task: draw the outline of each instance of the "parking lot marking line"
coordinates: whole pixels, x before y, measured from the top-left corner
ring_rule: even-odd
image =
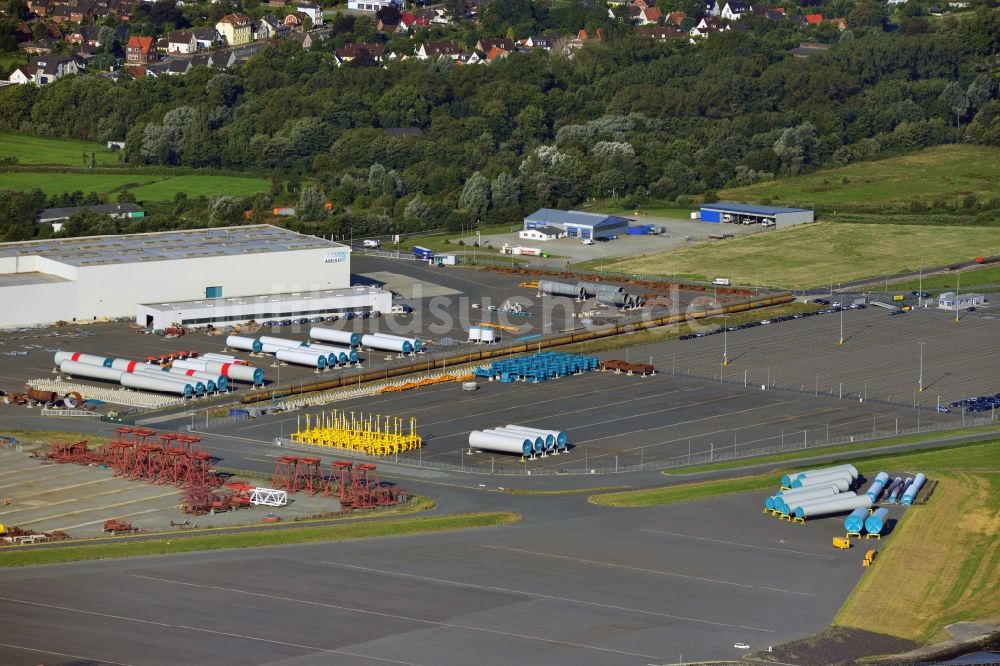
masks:
[[[608,648],[564,641],[477,626],[419,618],[380,611],[338,605],[325,602],[312,601],[228,587],[187,583],[188,586],[234,593],[293,603],[300,604],[406,621],[445,628],[486,633],[564,646],[647,659],[655,659],[658,657]],[[142,576],[143,578],[170,583],[176,582],[170,579]]]
[[[69,468],[64,468],[66,469],[65,473],[59,474],[47,475],[42,480],[47,481],[58,480],[75,476],[78,470],[73,470]],[[0,490],[13,487],[24,486],[24,482],[23,478],[18,481],[8,484],[0,485]],[[35,493],[33,489],[31,493]]]
[[[774,633],[774,630],[689,617],[654,611],[645,610],[571,598],[537,592],[532,592],[494,586],[489,586],[437,578],[395,571],[382,570],[369,567],[326,561],[322,561],[318,563],[338,567],[346,568],[368,572],[432,582],[466,588],[515,594],[519,594],[530,597],[591,606],[632,613],[662,617],[674,620],[678,620],[724,627],[738,628],[770,633]]]
[[[51,655],[79,660],[81,662],[88,662],[102,664],[108,664],[114,666],[130,666],[124,662],[110,661],[93,657],[85,657],[72,654],[57,652],[51,650],[47,650],[5,643],[0,643],[0,647],[5,647],[43,654]]]
[[[481,544],[482,548],[515,552],[542,557],[578,562],[584,564],[667,576],[750,589],[774,589],[732,581],[702,577],[660,570],[629,566],[616,563],[599,561],[558,554],[546,553],[504,546]],[[785,593],[801,596],[815,596],[810,593],[780,590]]]
[[[68,499],[45,503],[43,506],[32,506],[8,510],[0,513],[0,515],[5,517],[15,513],[36,510],[43,508],[49,508],[70,503],[126,492],[133,488],[115,489],[89,495],[77,496]],[[114,480],[111,478],[101,480],[104,481]]]
[[[0,597],[0,601],[5,601],[11,603],[44,608],[85,615],[90,615],[105,618],[164,627],[171,627],[172,625],[160,622],[106,613],[44,603],[6,597]]]
[[[331,648],[324,648],[253,636],[209,629],[202,627],[195,627],[184,625],[177,625],[177,628],[216,635],[267,643],[324,653],[338,654],[387,663],[409,666],[419,666],[418,663],[402,661],[357,653]]]
[[[574,444],[577,446],[588,444],[605,439],[615,438],[635,434],[641,432],[647,432],[708,421],[719,418],[742,414],[762,409],[770,409],[791,402],[795,402],[792,399],[768,405],[761,405],[740,410],[683,421],[650,428],[639,429],[634,431],[619,433],[589,440],[583,440]],[[642,448],[651,448],[671,443],[671,441],[666,441],[649,444],[642,447],[635,447],[626,451]],[[615,454],[598,454],[589,457],[596,458]],[[728,432],[729,428],[711,433],[707,433],[708,435],[720,432]],[[705,436],[699,433],[698,437]],[[714,400],[706,402],[716,402]],[[727,399],[724,397],[719,400]]]
[[[30,520],[25,522],[26,525],[42,522],[43,521],[64,518],[82,513],[94,511],[103,511],[133,504],[145,502],[173,495],[179,495],[180,489],[174,489],[174,490],[150,496],[87,509],[82,509],[75,511],[52,515]]]
[[[171,506],[161,507],[145,510],[116,515],[120,519],[131,518],[167,510],[176,511],[176,505]],[[58,529],[63,531],[80,528],[103,523],[106,519],[102,518],[101,519],[73,525],[59,527]]]
[[[663,409],[620,417],[613,419],[603,419],[594,423],[574,423],[574,428],[585,428],[600,424],[607,424],[666,412],[724,400],[725,396],[717,399],[685,404]],[[522,407],[535,406],[549,402],[567,400],[576,396],[567,396],[569,397],[530,402],[522,406],[507,404],[504,408],[485,412],[475,412],[477,418],[485,414],[514,411]],[[605,409],[623,404],[634,404],[637,400],[625,400],[617,402],[604,403],[590,407],[575,409],[573,413],[575,416],[583,413],[600,409]],[[680,390],[674,390],[648,396],[652,398],[660,398],[678,393],[689,392],[697,389],[692,388]],[[468,434],[463,431],[435,437],[435,441]],[[424,424],[425,426],[446,423],[469,418],[467,414],[463,416],[436,422],[432,424]],[[541,417],[520,419],[524,423],[548,419],[552,417]],[[606,436],[598,439],[606,439]]]
[[[766,550],[771,550],[792,553],[820,559],[829,560],[835,559],[833,555],[806,552],[791,549],[757,545],[725,540],[711,538],[653,529],[642,528],[638,531],[647,533],[665,535],[716,543],[739,546],[748,548]]]

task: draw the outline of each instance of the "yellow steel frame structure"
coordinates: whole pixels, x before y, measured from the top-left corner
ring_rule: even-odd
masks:
[[[313,415],[305,414],[303,430],[303,417],[298,417],[296,432],[290,437],[295,441],[313,445],[334,447],[362,452],[374,456],[386,456],[417,449],[422,446],[422,439],[416,432],[416,419],[411,417],[407,433],[402,418],[333,410]]]

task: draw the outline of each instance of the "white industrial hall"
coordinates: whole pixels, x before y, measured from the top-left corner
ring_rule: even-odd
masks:
[[[350,287],[350,248],[342,244],[268,225],[245,226],[139,234],[70,238],[0,244],[0,328],[49,324],[61,321],[81,323],[126,317],[137,317],[140,305],[189,302],[194,306],[227,303],[227,321],[239,321],[242,304],[228,299],[238,297],[247,304],[247,319],[252,318],[262,298],[277,298],[286,304],[303,294],[316,293],[331,301],[324,306],[335,309],[337,296],[350,300],[349,306],[362,305]],[[368,308],[382,305],[365,289]],[[138,323],[153,326],[147,311]],[[193,307],[204,312],[209,308]]]

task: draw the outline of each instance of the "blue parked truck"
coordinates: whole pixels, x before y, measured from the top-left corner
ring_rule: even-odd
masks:
[[[434,254],[432,250],[419,246],[414,246],[412,249],[413,254],[418,258],[424,260],[429,260],[433,258]]]

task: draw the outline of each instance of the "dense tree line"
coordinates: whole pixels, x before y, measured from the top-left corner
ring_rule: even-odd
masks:
[[[460,66],[448,61],[404,61],[376,68],[363,61],[337,67],[331,50],[370,29],[359,21],[342,19],[332,38],[306,52],[290,41],[269,46],[240,69],[229,72],[199,68],[183,76],[115,82],[86,74],[43,87],[13,86],[0,90],[0,129],[89,140],[127,139],[122,158],[127,165],[174,165],[273,174],[276,186],[252,200],[183,202],[192,224],[211,224],[263,218],[272,202],[300,204],[302,223],[325,233],[396,231],[515,219],[523,211],[541,206],[572,207],[590,198],[619,197],[629,206],[647,199],[675,200],[737,185],[937,144],[964,141],[1000,146],[1000,105],[997,82],[990,72],[1000,47],[1000,14],[984,9],[962,20],[938,20],[932,30],[883,32],[884,15],[863,1],[849,13],[850,31],[825,34],[835,40],[828,51],[801,60],[787,53],[811,32],[786,24],[749,19],[747,30],[724,32],[693,46],[683,39],[659,44],[610,29],[604,44],[591,44],[568,57],[554,53],[513,54],[488,66]],[[495,0],[482,22],[495,33],[529,29],[550,20],[512,0]],[[386,128],[419,127],[420,136],[392,136]],[[332,200],[338,212],[330,216],[318,204]],[[599,21],[583,9],[579,21]]]

